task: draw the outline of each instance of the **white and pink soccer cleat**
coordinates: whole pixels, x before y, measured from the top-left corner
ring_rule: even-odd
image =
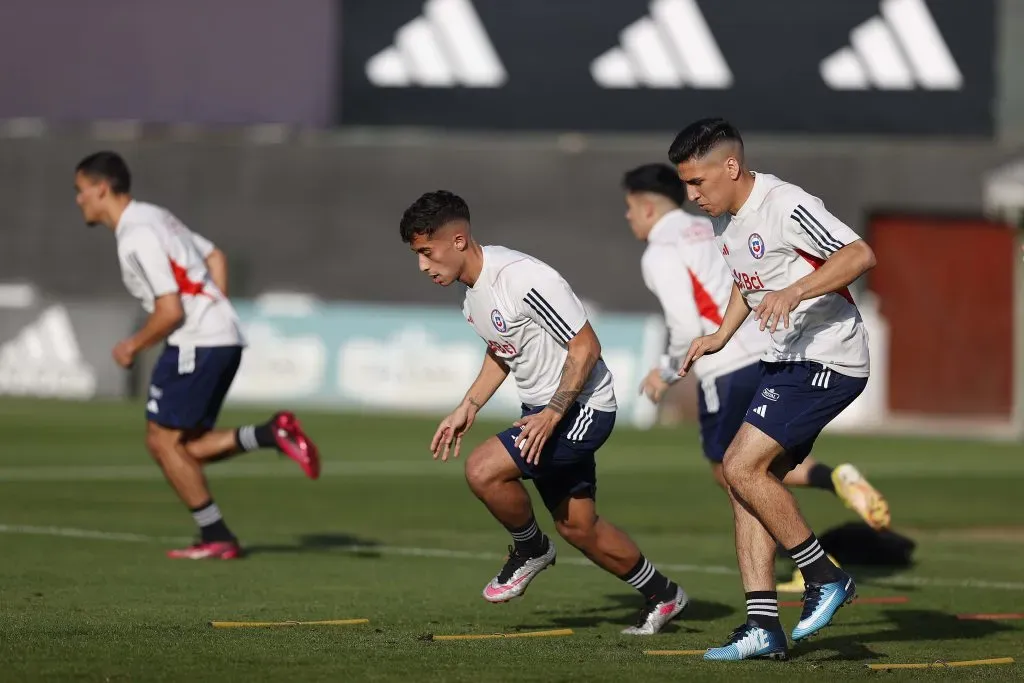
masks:
[[[548,567],[554,565],[556,560],[556,550],[554,544],[548,539],[546,551],[541,555],[534,557],[527,556],[513,546],[509,546],[509,555],[504,566],[497,576],[483,589],[483,599],[493,603],[502,603],[507,602],[524,594],[531,581],[542,571]]]
[[[167,551],[167,557],[174,559],[189,559],[193,560],[210,559],[228,560],[241,558],[242,554],[241,548],[237,541],[219,541],[210,543],[199,542],[186,548]]]
[[[688,603],[688,597],[681,587],[677,587],[676,595],[673,599],[665,601],[651,600],[647,602],[638,619],[636,624],[623,630],[622,634],[643,636],[656,634],[683,611]]]

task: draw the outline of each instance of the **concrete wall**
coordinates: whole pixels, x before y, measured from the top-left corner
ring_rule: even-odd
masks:
[[[438,290],[416,271],[415,261],[397,236],[402,210],[422,192],[442,188],[460,192],[470,204],[480,239],[532,252],[562,270],[583,296],[612,311],[653,310],[655,303],[640,282],[638,260],[643,246],[634,242],[623,219],[624,204],[618,186],[621,172],[635,164],[663,160],[671,136],[634,138],[420,135],[415,133],[358,131],[290,135],[286,129],[203,133],[188,129],[20,129],[9,126],[0,140],[0,268],[4,280],[29,278],[56,295],[122,295],[112,235],[83,227],[73,200],[72,169],[81,156],[102,147],[124,152],[136,175],[137,197],[168,206],[188,224],[225,248],[232,259],[234,293],[248,296],[273,288],[294,288],[336,299],[439,302],[457,299],[457,292]],[[835,214],[862,231],[869,213],[880,209],[977,213],[981,206],[981,174],[1013,155],[1014,149],[986,142],[820,140],[811,142],[751,138],[748,146],[754,167],[796,182],[822,198]]]

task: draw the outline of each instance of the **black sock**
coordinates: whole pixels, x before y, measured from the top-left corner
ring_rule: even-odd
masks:
[[[235,537],[228,528],[222,518],[219,508],[212,500],[196,508],[191,508],[192,516],[200,529],[202,542],[207,543],[223,541],[234,541]]]
[[[274,436],[273,427],[271,421],[261,425],[250,425],[241,427],[236,430],[236,441],[240,449],[246,452],[266,448],[276,448],[276,440]]]
[[[640,592],[646,599],[656,599],[661,602],[675,599],[678,586],[658,571],[642,554],[635,566],[626,574],[619,577]]]
[[[753,591],[746,593],[747,621],[762,628],[770,630],[781,630],[778,613],[778,595],[776,591]]]
[[[831,561],[821,547],[816,536],[812,533],[809,538],[795,547],[787,551],[800,570],[806,582],[817,583],[828,583],[836,580],[838,576],[836,567]]]
[[[826,490],[835,493],[835,488],[832,479],[833,468],[817,462],[810,470],[808,474],[809,483],[811,487]]]
[[[540,555],[547,550],[547,538],[540,530],[534,517],[531,517],[528,523],[522,527],[508,529],[513,539],[515,548],[532,556]]]

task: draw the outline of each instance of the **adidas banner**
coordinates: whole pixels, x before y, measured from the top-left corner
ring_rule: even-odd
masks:
[[[477,129],[674,131],[694,118],[712,115],[728,116],[744,130],[765,132],[989,135],[993,130],[995,15],[994,0],[773,0],[625,0],[597,5],[591,0],[389,0],[385,2],[346,2],[342,10],[340,114],[342,123],[354,125],[419,125]]]
[[[130,376],[112,361],[111,351],[116,343],[134,331],[138,325],[139,308],[131,302],[78,301],[70,302],[47,301],[35,298],[13,306],[0,303],[0,396],[21,396],[83,400],[97,397],[120,398],[128,396],[131,390]]]

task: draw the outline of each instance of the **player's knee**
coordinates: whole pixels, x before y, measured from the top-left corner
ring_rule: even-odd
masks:
[[[580,549],[585,549],[590,547],[594,544],[596,537],[595,529],[596,525],[596,519],[594,520],[555,520],[555,526],[557,531],[561,537],[573,546]]]
[[[151,456],[158,462],[162,462],[174,453],[176,444],[180,437],[180,432],[167,429],[153,423],[148,423],[146,435],[146,447]]]
[[[740,487],[752,477],[756,475],[758,468],[757,463],[753,462],[741,452],[730,448],[726,453],[722,465],[721,472],[724,480],[727,485],[732,488]]]
[[[489,459],[486,452],[478,448],[471,453],[466,463],[465,470],[465,476],[468,484],[472,490],[476,493],[482,492],[497,481],[495,474],[495,469]]]
[[[486,442],[472,452],[466,461],[465,472],[466,480],[470,487],[478,496],[490,487],[519,478],[520,473],[518,468],[499,442],[495,439]]]

